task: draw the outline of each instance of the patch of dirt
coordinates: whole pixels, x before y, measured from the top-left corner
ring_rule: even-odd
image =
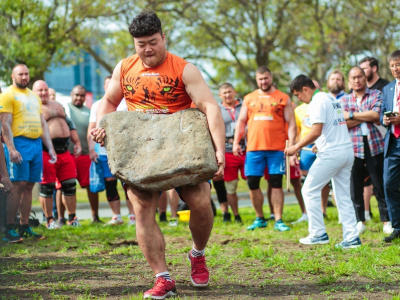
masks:
[[[26,256],[24,258],[0,257],[0,299],[36,299],[40,296],[44,299],[54,299],[58,296],[62,296],[66,299],[77,299],[84,296],[103,297],[107,299],[127,299],[150,288],[154,280],[151,270],[143,257],[119,254],[113,255],[106,251],[93,255],[81,254],[72,246],[69,252],[51,252],[44,255]],[[399,282],[381,283],[357,276],[343,277],[339,280],[325,285],[318,283],[319,277],[313,274],[303,275],[292,274],[282,269],[265,267],[264,262],[257,259],[238,261],[228,269],[222,263],[209,266],[210,276],[210,286],[203,289],[192,287],[190,280],[190,265],[186,258],[186,253],[174,253],[180,251],[166,254],[172,276],[176,281],[178,296],[184,299],[314,299],[371,299],[388,299],[399,293]],[[219,254],[222,258],[230,255],[237,251],[231,244],[238,243],[246,239],[213,234],[209,244],[218,244],[222,248]],[[167,249],[181,249],[192,245],[186,237],[166,237]],[[273,245],[275,254],[289,247],[300,250],[305,247],[293,242],[283,241],[277,245]],[[137,245],[136,240],[124,240],[108,244],[113,248]],[[250,243],[268,245],[268,241],[253,239]]]

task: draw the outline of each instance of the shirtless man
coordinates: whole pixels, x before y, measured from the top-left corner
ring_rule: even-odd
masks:
[[[56,223],[52,214],[53,200],[53,192],[55,188],[55,182],[58,179],[62,187],[63,201],[68,213],[68,220],[67,224],[71,226],[79,226],[80,224],[76,216],[76,173],[74,160],[68,151],[68,147],[70,138],[74,144],[74,152],[75,156],[79,156],[81,149],[80,142],[75,128],[71,120],[67,119],[63,106],[59,102],[49,100],[49,90],[46,82],[39,80],[33,84],[33,91],[40,97],[42,104],[43,115],[47,123],[54,148],[57,154],[57,162],[53,164],[48,163],[49,154],[47,149],[43,144],[43,169],[40,195],[39,199],[47,220],[47,229],[56,229],[60,227]]]

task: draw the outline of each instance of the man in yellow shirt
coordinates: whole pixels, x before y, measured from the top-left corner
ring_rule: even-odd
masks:
[[[52,143],[47,125],[42,113],[41,99],[27,87],[29,82],[29,71],[27,66],[21,64],[14,67],[11,75],[13,83],[4,93],[0,95],[0,108],[3,136],[6,144],[5,151],[7,166],[9,169],[10,179],[13,184],[13,191],[7,202],[7,220],[6,231],[4,240],[8,242],[21,242],[23,237],[32,237],[38,239],[43,239],[43,236],[32,231],[29,225],[29,215],[31,210],[32,198],[32,190],[35,182],[41,182],[42,160],[42,142],[49,149],[50,159],[50,163],[55,163],[57,159]],[[18,209],[20,212],[20,223],[19,234],[15,231],[14,222]]]

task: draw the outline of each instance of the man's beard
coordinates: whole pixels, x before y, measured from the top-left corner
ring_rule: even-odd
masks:
[[[15,82],[16,86],[21,89],[25,89],[28,85],[29,84],[29,80],[26,84],[22,84],[22,83]]]
[[[336,83],[333,84],[329,86],[328,87],[328,91],[334,94],[338,94],[339,93],[343,90],[341,86],[340,86]]]
[[[269,92],[271,90],[272,84],[270,85],[265,88],[261,88],[262,91],[265,92]]]
[[[368,76],[367,77],[367,81],[371,81],[373,78],[373,74],[372,73]]]

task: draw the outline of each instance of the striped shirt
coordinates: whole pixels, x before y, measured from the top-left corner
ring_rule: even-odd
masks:
[[[365,93],[361,100],[360,106],[357,105],[357,101],[354,93],[348,94],[339,99],[340,102],[344,111],[351,112],[363,112],[372,110],[380,114],[382,101],[382,93],[377,90],[371,90],[367,88]],[[366,122],[368,130],[367,138],[370,150],[372,156],[382,153],[384,150],[384,140],[381,134],[373,122]],[[362,159],[365,158],[364,152],[363,133],[362,135],[361,123],[359,125],[349,129],[349,133],[353,146],[355,157]]]

